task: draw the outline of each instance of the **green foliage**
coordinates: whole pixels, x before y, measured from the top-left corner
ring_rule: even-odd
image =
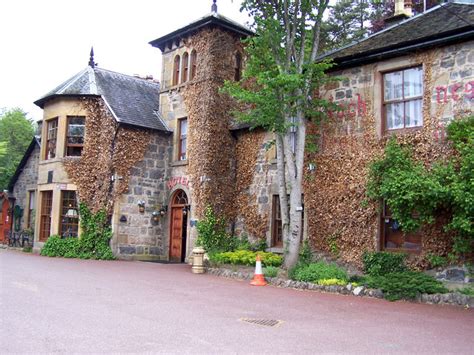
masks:
[[[311,246],[310,248],[309,240],[304,240],[303,245],[300,251],[299,258],[299,263],[304,264],[306,265],[311,263],[313,258],[312,253]]]
[[[391,211],[394,219],[398,221],[402,230],[408,232],[418,230],[423,223],[432,223],[440,210],[449,212],[452,218],[445,229],[455,231],[453,250],[457,256],[468,256],[474,252],[474,183],[474,119],[474,115],[466,118],[456,119],[447,126],[448,138],[457,152],[449,161],[435,163],[431,169],[427,169],[420,163],[416,163],[413,159],[409,148],[400,146],[393,137],[387,145],[384,157],[373,162],[370,167],[367,195],[372,199],[385,200]]]
[[[263,267],[263,272],[266,277],[270,277],[272,278],[277,276],[279,271],[279,268],[274,266],[268,266],[264,268]]]
[[[381,289],[384,293],[385,298],[391,301],[402,299],[415,299],[420,294],[424,293],[428,294],[439,293],[444,293],[448,292],[441,282],[436,280],[432,277],[420,272],[407,271],[403,272],[397,272],[386,274],[382,276],[373,276],[368,279],[367,285],[368,287]]]
[[[305,265],[299,264],[295,267],[289,271],[289,277],[294,280],[299,281],[303,281],[316,283],[321,280],[328,279],[336,279],[343,280],[347,283],[348,277],[346,271],[334,264],[328,264],[324,262],[318,262]]]
[[[8,184],[32,139],[34,134],[33,122],[27,118],[25,112],[18,108],[16,108],[9,110],[0,110],[0,189],[1,191],[7,188]]]
[[[232,249],[239,250],[261,251],[265,251],[267,249],[267,245],[266,240],[262,238],[253,243],[249,241],[247,236],[245,235],[244,235],[239,238],[234,238],[235,242],[234,243],[234,248]]]
[[[339,254],[338,238],[338,234],[332,234],[328,239],[329,246],[329,250],[331,254],[335,257],[337,257]]]
[[[82,232],[80,238],[62,238],[56,235],[48,238],[41,251],[42,256],[89,259],[112,260],[114,257],[111,249],[109,243],[112,233],[110,226],[108,225],[106,213],[102,210],[95,214],[91,213],[86,204],[80,204],[80,221]]]
[[[466,286],[466,287],[461,288],[457,290],[459,293],[472,297],[474,297],[474,288],[470,286]]]
[[[448,261],[446,257],[441,256],[433,254],[428,254],[427,257],[427,259],[431,267],[434,268],[446,266]]]
[[[322,279],[317,281],[318,286],[319,285],[326,286],[333,286],[335,285],[340,286],[344,286],[347,284],[347,280],[343,280],[335,278],[330,278],[332,279]]]
[[[225,231],[225,220],[221,218],[216,217],[211,207],[208,206],[205,211],[203,219],[199,221],[197,225],[198,237],[196,243],[196,245],[202,246],[207,252],[220,251],[229,251],[234,249],[236,241],[234,238]]]
[[[407,269],[405,262],[407,255],[402,253],[376,252],[366,252],[363,256],[364,271],[371,276],[375,276],[384,275],[389,273],[400,272],[406,271]]]
[[[259,254],[263,265],[267,266],[265,267],[273,266],[277,267],[281,265],[283,260],[281,256],[272,253],[262,252],[256,252],[245,250],[236,250],[238,251],[228,252],[212,253],[209,255],[211,262],[218,264],[226,264],[241,265],[254,266],[256,261],[256,256]]]

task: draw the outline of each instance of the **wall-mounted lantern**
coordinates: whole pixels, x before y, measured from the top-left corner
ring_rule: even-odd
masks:
[[[168,208],[168,206],[166,205],[162,205],[158,210],[158,208],[154,211],[152,213],[152,218],[154,222],[158,222],[160,218],[160,217],[164,217],[166,215]]]
[[[145,201],[143,200],[139,200],[137,204],[138,204],[140,214],[141,213],[145,212]]]

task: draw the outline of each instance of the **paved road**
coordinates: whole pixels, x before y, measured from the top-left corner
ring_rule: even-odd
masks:
[[[192,275],[188,265],[170,265],[151,263],[112,261],[91,261],[48,258],[14,251],[0,249],[0,353],[92,353],[142,352],[179,353],[360,353],[443,353],[474,354],[474,311],[455,307],[424,305],[380,300],[269,287],[251,287],[248,283],[207,275]],[[282,324],[272,327],[246,323],[241,318],[281,320]]]

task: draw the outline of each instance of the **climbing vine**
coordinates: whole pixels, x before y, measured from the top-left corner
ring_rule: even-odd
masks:
[[[384,199],[388,205],[393,216],[399,223],[402,230],[406,232],[416,231],[423,225],[433,223],[438,215],[444,212],[450,214],[450,220],[446,221],[445,229],[455,231],[453,250],[460,257],[472,257],[474,237],[474,115],[466,118],[455,120],[447,126],[448,138],[456,152],[448,161],[438,161],[429,168],[413,159],[411,147],[400,145],[394,137],[386,145],[384,156],[371,164],[367,189],[367,193],[370,198],[377,200]]]
[[[144,157],[146,149],[151,139],[151,133],[147,130],[120,126],[110,113],[108,109],[100,98],[83,98],[83,104],[87,112],[86,125],[86,137],[82,157],[67,158],[64,162],[65,169],[72,182],[76,184],[80,202],[84,203],[94,212],[104,209],[109,215],[112,211],[114,202],[128,189],[131,168]]]

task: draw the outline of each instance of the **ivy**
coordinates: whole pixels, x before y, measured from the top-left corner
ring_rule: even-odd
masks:
[[[101,210],[94,215],[85,204],[80,203],[80,223],[82,231],[80,238],[62,238],[58,235],[50,236],[41,250],[41,255],[45,256],[54,257],[111,260],[115,258],[109,245],[110,238],[112,237],[112,231],[108,222],[105,210]]]
[[[455,232],[453,251],[459,256],[467,257],[473,254],[474,230],[474,116],[455,120],[447,126],[448,138],[456,152],[449,160],[437,162],[430,169],[413,159],[411,148],[398,144],[395,137],[391,138],[386,147],[384,156],[370,165],[367,193],[369,198],[377,200],[383,199],[390,208],[393,218],[399,222],[401,229],[405,232],[412,232],[418,230],[424,223],[432,223],[440,211],[446,211],[451,217],[450,221],[445,225],[445,230],[451,230]]]

